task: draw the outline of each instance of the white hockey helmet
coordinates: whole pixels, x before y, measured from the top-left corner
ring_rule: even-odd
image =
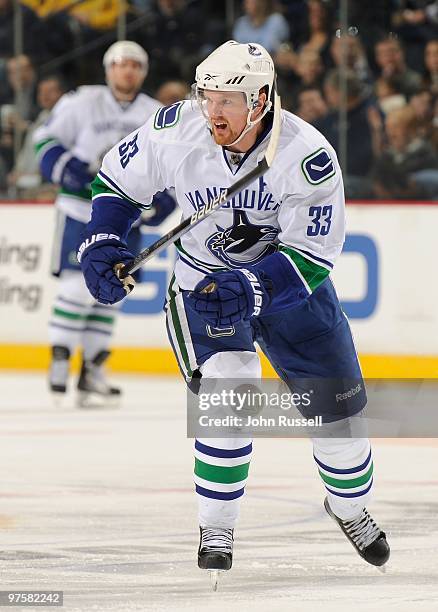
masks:
[[[119,62],[125,59],[130,59],[138,62],[142,67],[145,74],[147,73],[149,61],[148,55],[144,49],[138,44],[132,41],[125,40],[121,41],[118,41],[114,43],[108,48],[103,57],[103,64],[106,71],[115,62]]]
[[[206,58],[196,69],[195,96],[202,109],[201,99],[203,90],[218,91],[232,91],[245,93],[248,111],[247,126],[240,136],[233,144],[237,142],[257,123],[265,116],[272,106],[271,97],[275,75],[274,63],[270,55],[263,46],[255,43],[248,43],[242,44],[232,40],[221,45]],[[260,90],[266,86],[266,103],[262,113],[255,121],[251,121],[250,117],[253,110],[257,107]]]

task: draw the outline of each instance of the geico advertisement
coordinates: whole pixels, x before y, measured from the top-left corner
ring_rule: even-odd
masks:
[[[347,206],[347,235],[343,252],[336,265],[332,277],[346,313],[351,321],[358,351],[366,353],[437,354],[438,350],[438,290],[434,280],[432,264],[435,228],[438,223],[438,205],[356,205]],[[0,343],[47,344],[47,323],[56,289],[56,281],[49,274],[54,218],[53,207],[48,205],[21,205],[5,204],[0,206]],[[174,247],[170,247],[148,263],[142,270],[142,282],[124,303],[117,323],[114,344],[122,346],[167,346],[164,319],[162,308],[176,255]],[[145,228],[144,246],[150,244],[179,222],[178,213],[174,213],[160,228]]]

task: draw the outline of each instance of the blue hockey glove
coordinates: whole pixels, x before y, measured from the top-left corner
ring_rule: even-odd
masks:
[[[193,292],[189,293],[189,300],[196,312],[207,322],[215,328],[229,326],[244,320],[248,320],[253,316],[259,316],[270,302],[270,296],[272,285],[262,272],[242,268],[240,269],[221,272],[207,275],[203,280],[198,283]]]
[[[78,191],[89,188],[94,177],[88,172],[88,164],[75,157],[71,157],[66,163],[60,175],[60,184],[65,188],[72,191]]]
[[[127,294],[131,292],[135,285],[134,279],[130,276],[120,280],[113,268],[119,264],[128,264],[134,259],[134,255],[127,250],[118,235],[105,233],[88,235],[80,246],[77,257],[82,269],[86,284],[92,296],[99,302],[105,304],[113,304],[123,299]]]
[[[155,193],[152,203],[152,208],[142,213],[141,218],[141,223],[150,226],[158,226],[172,213],[176,206],[174,198],[166,191]]]

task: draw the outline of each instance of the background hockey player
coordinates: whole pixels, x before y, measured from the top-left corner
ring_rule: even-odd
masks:
[[[169,338],[188,384],[207,378],[260,378],[260,361],[254,346],[255,339],[281,377],[288,382],[299,376],[333,380],[334,385],[319,413],[325,421],[336,422],[360,412],[366,403],[363,381],[348,322],[343,313],[329,275],[343,246],[345,218],[342,176],[334,150],[316,129],[288,112],[282,111],[279,146],[272,166],[266,174],[182,237],[178,245],[179,256],[169,288],[166,309]],[[108,153],[93,185],[93,211],[80,250],[81,265],[90,293],[102,303],[113,303],[123,298],[131,280],[121,282],[113,272],[114,264],[133,260],[125,242],[128,230],[155,193],[173,185],[185,219],[226,187],[251,170],[264,155],[272,126],[271,99],[274,75],[273,60],[262,46],[229,41],[212,53],[197,69],[194,95],[197,103],[181,102],[158,111],[154,118]],[[198,565],[208,569],[230,569],[232,561],[233,533],[248,474],[252,448],[251,440],[206,438],[195,441],[195,479],[201,531]],[[327,492],[325,508],[360,554],[369,563],[382,566],[390,556],[386,537],[365,509],[373,486],[373,464],[370,444],[367,438],[312,438],[315,463]],[[351,394],[347,383],[358,380],[357,393]]]
[[[78,384],[80,405],[90,405],[109,395],[118,395],[120,390],[110,386],[104,376],[103,365],[109,355],[109,347],[118,308],[96,303],[87,290],[76,259],[76,248],[85,223],[90,219],[91,201],[90,184],[106,152],[123,137],[144,123],[161,105],[155,100],[139,91],[148,71],[148,56],[142,47],[132,41],[119,41],[110,46],[103,58],[107,85],[85,86],[63,96],[53,111],[47,123],[36,132],[35,139],[39,153],[41,174],[49,181],[60,184],[60,191],[56,201],[56,224],[52,263],[52,273],[60,278],[49,326],[50,343],[52,347],[52,360],[49,378],[50,388],[56,395],[66,392],[70,357],[78,345],[82,346],[83,360]],[[149,222],[155,224],[173,209],[174,201],[166,194],[159,194],[154,201],[156,213]],[[130,237],[132,249],[138,249],[140,235],[138,230],[134,230]]]

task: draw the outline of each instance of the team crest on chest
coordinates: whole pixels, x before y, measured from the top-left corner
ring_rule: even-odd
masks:
[[[247,213],[239,210],[233,210],[233,223],[230,227],[222,228],[216,224],[217,232],[208,237],[205,243],[210,252],[217,258],[228,266],[233,267],[240,267],[243,265],[254,264],[261,260],[262,258],[276,250],[273,243],[278,233],[278,229],[270,225],[262,225],[251,223],[248,218]]]

